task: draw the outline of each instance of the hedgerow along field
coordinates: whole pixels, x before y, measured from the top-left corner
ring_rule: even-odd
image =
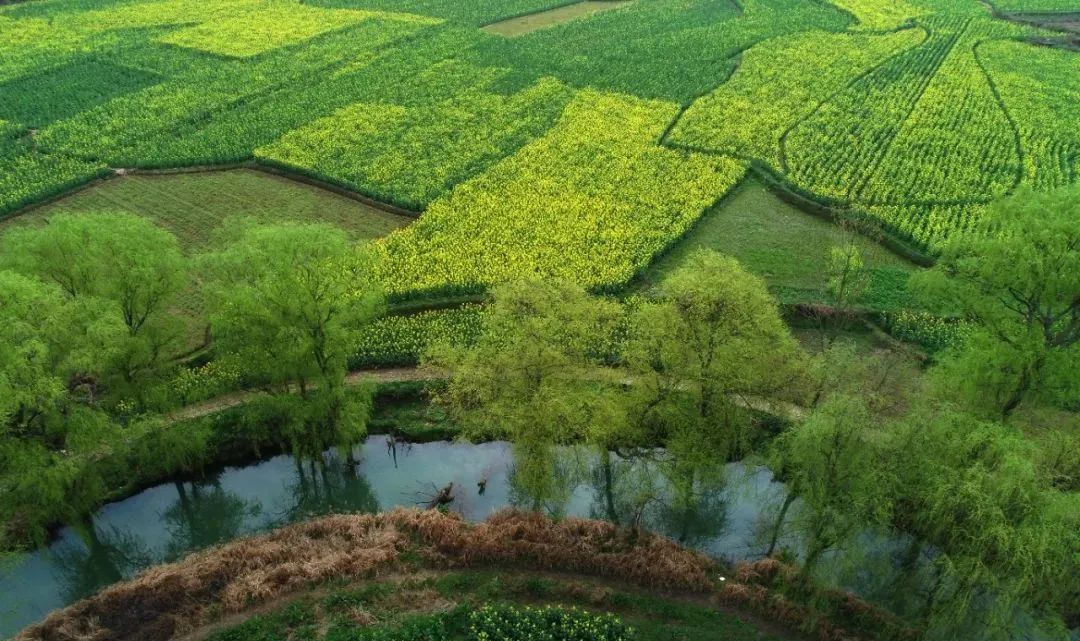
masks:
[[[762,173],[771,185],[877,226],[891,240],[932,256],[946,239],[978,221],[990,201],[1025,186],[1043,190],[1076,182],[1080,151],[1080,54],[1032,43],[1047,32],[1007,19],[1009,14],[1078,10],[1067,0],[1013,0],[988,6],[974,0],[846,0],[829,3],[806,0],[637,0],[588,11],[563,9],[557,0],[445,2],[438,0],[223,0],[218,2],[49,0],[0,7],[0,215],[6,215],[118,169],[210,166],[254,160],[318,179],[423,214],[418,223],[385,239],[385,287],[400,297],[481,291],[497,282],[525,274],[568,277],[596,289],[616,290],[639,276],[749,173]],[[498,25],[533,13],[550,17],[541,28],[503,36]]]

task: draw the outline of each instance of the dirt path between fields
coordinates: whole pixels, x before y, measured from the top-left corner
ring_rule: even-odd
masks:
[[[245,404],[261,394],[263,390],[254,389],[234,392],[180,408],[169,413],[165,417],[166,425],[203,417]],[[418,368],[388,368],[386,369],[370,369],[353,371],[348,374],[345,381],[347,386],[354,386],[369,380],[381,383],[433,380],[439,378],[438,373]]]
[[[265,391],[256,389],[233,392],[175,410],[165,416],[165,424],[169,425],[210,415],[247,403]],[[366,381],[385,383],[438,380],[443,377],[439,371],[413,367],[407,368],[367,369],[350,372],[346,377],[345,382],[347,386],[355,386]],[[770,414],[794,421],[801,420],[805,417],[806,409],[796,404],[786,401],[761,397],[741,397],[734,402],[743,408]]]

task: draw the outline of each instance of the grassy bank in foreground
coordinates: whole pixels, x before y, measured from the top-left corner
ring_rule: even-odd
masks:
[[[496,601],[524,604],[568,603],[617,614],[642,632],[641,639],[726,639],[732,641],[776,641],[800,638],[781,629],[813,629],[817,639],[906,639],[908,632],[896,619],[845,593],[817,588],[800,579],[794,569],[772,559],[731,569],[662,537],[598,521],[570,518],[556,521],[536,513],[504,511],[474,525],[439,511],[400,510],[374,515],[336,515],[308,521],[197,553],[179,562],[161,566],[54,613],[16,636],[16,641],[75,641],[92,628],[97,638],[163,641],[176,637],[222,641],[268,641],[308,639],[410,641],[461,638],[452,636],[368,634],[380,625],[389,633],[419,613],[443,617],[446,629],[461,623],[461,610]],[[815,603],[815,615],[806,605]]]
[[[212,641],[296,641],[322,639],[337,641],[470,641],[483,638],[530,640],[552,638],[531,633],[545,632],[580,641],[785,641],[800,638],[770,625],[767,630],[745,617],[708,606],[704,600],[655,595],[616,584],[582,577],[548,575],[530,572],[502,573],[486,570],[409,575],[395,581],[329,587],[303,594],[290,602],[257,614],[239,624],[211,626],[208,633],[197,632],[188,638]],[[499,636],[511,630],[517,635]]]

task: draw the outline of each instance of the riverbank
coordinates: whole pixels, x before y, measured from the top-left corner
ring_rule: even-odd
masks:
[[[796,633],[776,634],[777,626],[813,629],[815,639],[899,639],[908,632],[892,618],[846,594],[812,588],[799,582],[794,571],[772,560],[731,568],[656,535],[603,522],[571,518],[557,521],[532,513],[505,511],[475,525],[439,511],[397,510],[379,515],[337,515],[309,521],[192,555],[177,563],[160,566],[59,611],[15,636],[16,641],[75,641],[90,633],[102,641],[130,639],[165,641],[184,634],[184,639],[202,639],[215,629],[229,628],[257,613],[263,616],[286,607],[293,607],[314,590],[328,587],[331,594],[352,594],[350,612],[380,593],[372,579],[390,576],[409,576],[426,588],[430,604],[440,582],[463,603],[472,595],[497,594],[500,598],[563,599],[600,609],[615,609],[636,597],[625,588],[636,585],[639,602],[692,604],[701,613],[743,612],[742,625],[762,617],[771,620],[760,635],[741,638],[788,639],[804,638]],[[558,584],[537,571],[584,579],[605,578],[604,583]],[[442,575],[446,569],[497,569],[501,574],[481,581],[482,574]],[[798,601],[811,598],[826,607],[814,615]],[[353,620],[358,627],[375,622],[370,616]],[[400,601],[414,606],[424,603],[415,598]],[[333,599],[321,598],[315,603],[335,603]],[[640,588],[648,590],[642,602]]]

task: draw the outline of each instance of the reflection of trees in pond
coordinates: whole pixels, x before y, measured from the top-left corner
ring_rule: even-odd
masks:
[[[101,588],[131,576],[136,571],[150,565],[157,560],[133,534],[113,527],[99,529],[89,515],[70,527],[81,543],[65,543],[54,547],[49,553],[54,575],[65,602],[72,602],[90,595]]]
[[[682,457],[676,453],[660,450],[637,452],[633,458],[620,458],[602,450],[591,470],[590,481],[594,491],[594,502],[590,516],[607,519],[619,525],[654,529],[685,544],[696,544],[723,533],[727,517],[727,506],[724,495],[726,484],[723,465],[705,459]]]
[[[727,484],[724,464],[714,459],[685,456],[673,451],[658,466],[668,488],[666,499],[658,505],[658,519],[654,526],[662,532],[684,544],[696,545],[722,534],[727,522],[727,502],[724,494]]]
[[[509,477],[510,486],[509,501],[511,505],[558,516],[564,514],[582,465],[578,452],[574,449],[553,447],[546,444],[521,442],[513,445],[514,462]]]
[[[726,481],[725,464],[708,456],[691,455],[675,450],[648,449],[621,456],[603,449],[547,447],[526,448],[519,444],[514,446],[514,465],[510,478],[510,501],[512,505],[559,515],[563,514],[575,487],[580,483],[586,483],[594,492],[589,516],[604,519],[625,527],[654,529],[687,545],[697,544],[721,534],[727,522]]]
[[[188,552],[238,537],[241,533],[246,517],[258,515],[259,511],[258,505],[240,498],[222,487],[218,476],[214,476],[206,481],[188,484],[178,480],[174,482],[177,493],[177,501],[163,512],[162,516],[171,536],[166,549],[166,558],[172,560],[180,557]]]
[[[356,471],[357,464],[351,455],[344,457],[329,455],[317,460],[309,460],[306,465],[299,459],[295,459],[296,474],[290,488],[291,503],[285,509],[281,516],[281,521],[287,523],[318,515],[337,512],[375,513],[379,511],[378,502],[367,479]]]

